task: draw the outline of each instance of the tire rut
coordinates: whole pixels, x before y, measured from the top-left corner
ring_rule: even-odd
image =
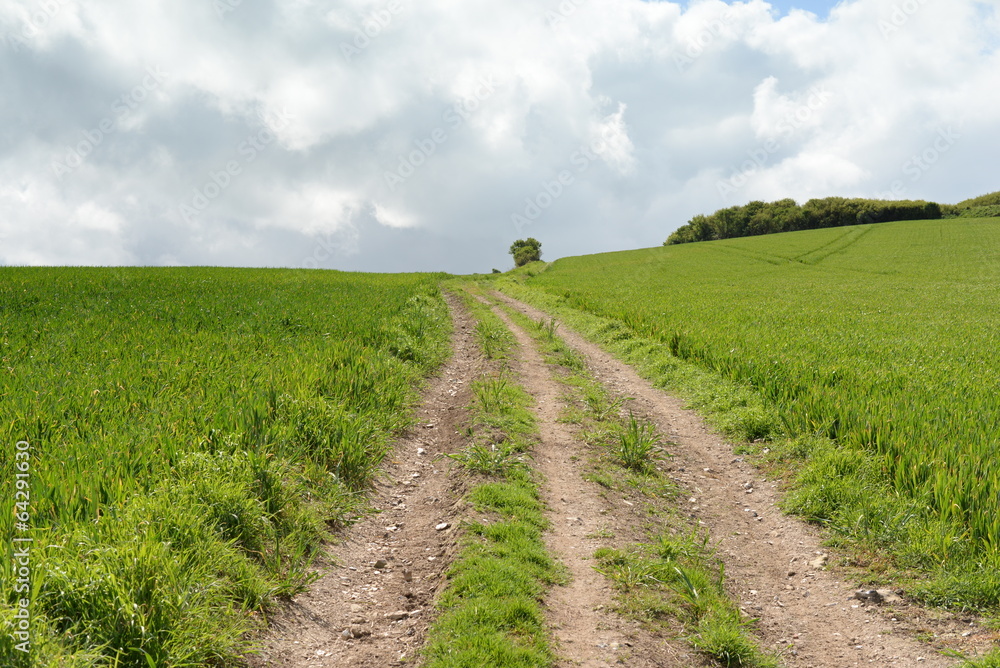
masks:
[[[260,640],[260,653],[247,659],[251,667],[278,666],[295,668],[348,667],[380,668],[409,662],[422,646],[432,619],[434,602],[445,581],[444,573],[457,551],[456,520],[462,509],[463,480],[449,474],[449,463],[440,456],[460,450],[466,444],[460,433],[471,398],[470,383],[483,365],[473,334],[474,322],[455,296],[446,295],[453,323],[452,357],[429,382],[417,413],[417,424],[397,442],[385,465],[372,500],[374,511],[345,531],[341,541],[328,546],[316,570],[323,574],[311,587],[272,617],[270,627]],[[440,523],[449,523],[449,529],[436,530]]]

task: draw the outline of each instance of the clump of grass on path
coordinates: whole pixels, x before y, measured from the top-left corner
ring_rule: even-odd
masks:
[[[638,471],[644,471],[650,468],[652,459],[659,449],[660,441],[654,425],[637,419],[630,413],[628,421],[621,425],[615,443],[614,454],[621,464],[630,469]]]

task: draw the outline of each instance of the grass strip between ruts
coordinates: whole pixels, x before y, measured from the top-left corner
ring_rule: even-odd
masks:
[[[548,525],[539,493],[538,475],[525,465],[524,453],[538,435],[535,419],[528,407],[532,400],[511,375],[506,359],[516,344],[509,331],[495,315],[465,293],[460,293],[477,320],[476,339],[488,359],[494,360],[493,369],[473,383],[474,404],[468,433],[471,442],[464,453],[457,453],[454,459],[477,478],[467,499],[480,517],[465,522],[465,546],[447,574],[449,582],[437,604],[442,614],[431,628],[424,652],[427,668],[501,666],[517,668],[549,667],[555,661],[541,600],[548,586],[560,580],[560,569],[547,552],[542,536]]]

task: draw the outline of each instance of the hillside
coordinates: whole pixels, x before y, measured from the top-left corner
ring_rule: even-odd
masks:
[[[994,305],[1000,301],[1000,227],[992,219],[959,219],[855,226],[561,259],[525,284],[557,297],[562,304],[607,320],[609,330],[667,347],[678,356],[751,388],[762,408],[734,408],[725,418],[741,437],[774,439],[773,455],[799,475],[787,507],[833,529],[835,534],[863,551],[883,553],[895,569],[923,571],[931,577],[917,588],[927,600],[976,607],[1000,604],[1000,517],[992,510],[1000,493],[1000,465],[995,458],[1000,430],[1000,319]]]

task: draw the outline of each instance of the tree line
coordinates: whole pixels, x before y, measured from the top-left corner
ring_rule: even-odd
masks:
[[[745,205],[721,209],[710,215],[698,215],[672,233],[664,243],[666,245],[842,226],[908,220],[940,219],[946,215],[960,215],[956,207],[944,207],[937,203],[920,200],[910,201],[892,201],[855,198],[830,197],[821,199],[812,199],[801,206],[790,198],[772,202],[753,201]]]

